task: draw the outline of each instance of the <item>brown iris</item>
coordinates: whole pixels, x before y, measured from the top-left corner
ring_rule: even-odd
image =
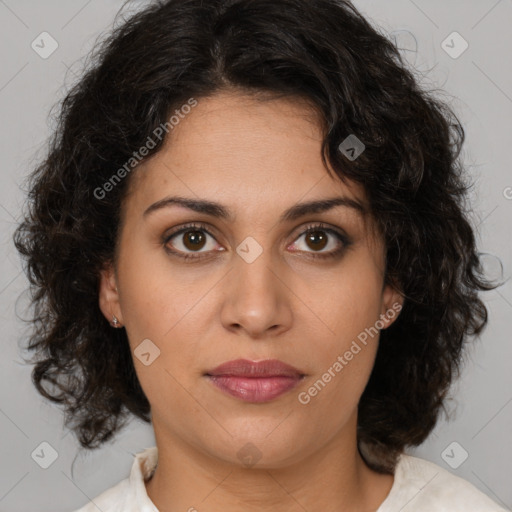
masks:
[[[327,241],[327,237],[325,233],[323,231],[317,230],[319,231],[313,231],[309,232],[306,236],[306,240],[307,240],[309,244],[313,244],[314,245],[310,248],[317,249],[323,249],[325,246]],[[320,248],[317,244],[321,244]]]
[[[203,248],[206,237],[200,230],[190,230],[185,233],[184,238],[184,244],[188,249],[193,250],[199,249]]]

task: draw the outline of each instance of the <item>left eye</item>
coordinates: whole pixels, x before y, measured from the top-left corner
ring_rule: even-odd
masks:
[[[307,249],[313,249],[314,253],[321,251],[332,254],[339,250],[340,245],[343,245],[344,239],[342,235],[333,230],[320,227],[314,227],[308,229],[299,236],[298,240],[303,238],[303,244],[297,248],[300,251],[308,252]],[[330,250],[325,248],[330,245]]]

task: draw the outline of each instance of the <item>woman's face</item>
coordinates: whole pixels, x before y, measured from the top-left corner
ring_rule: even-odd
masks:
[[[372,370],[378,343],[375,327],[386,328],[398,314],[402,298],[384,283],[384,245],[357,208],[345,204],[282,218],[287,211],[310,202],[345,198],[368,208],[363,188],[332,180],[321,163],[321,130],[304,103],[280,99],[262,103],[245,96],[223,93],[201,101],[173,127],[161,152],[140,164],[131,177],[130,192],[123,205],[123,219],[116,270],[102,273],[100,306],[109,321],[114,313],[126,329],[138,378],[150,403],[157,442],[178,443],[229,463],[241,464],[257,459],[261,467],[276,467],[298,461],[337,440],[354,444],[358,402]],[[236,395],[221,390],[207,374],[220,364],[237,359],[256,361],[274,358],[298,369],[303,378],[225,378],[218,381],[238,388]],[[173,197],[219,204],[230,216],[218,216],[220,208],[197,211],[165,199]],[[285,392],[280,386],[283,382],[293,386]]]

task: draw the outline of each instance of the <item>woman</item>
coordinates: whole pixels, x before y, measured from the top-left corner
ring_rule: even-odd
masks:
[[[95,449],[119,431],[130,413],[152,424],[157,445],[137,454],[129,477],[83,506],[80,511],[270,510],[417,511],[503,511],[474,486],[434,464],[405,454],[404,448],[421,444],[434,427],[453,378],[458,374],[465,338],[483,331],[488,313],[477,293],[494,287],[482,277],[473,231],[462,208],[468,186],[458,157],[465,133],[450,108],[421,91],[391,42],[374,30],[347,0],[173,0],[152,4],[115,30],[95,54],[93,65],[63,101],[61,119],[47,158],[32,175],[29,212],[15,235],[16,246],[28,262],[27,273],[35,290],[34,334],[29,347],[42,357],[34,367],[33,380],[41,394],[65,406],[68,422],[84,448]],[[44,388],[44,380],[56,385],[53,391]]]

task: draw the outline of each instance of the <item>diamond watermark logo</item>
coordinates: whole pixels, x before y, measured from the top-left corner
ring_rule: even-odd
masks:
[[[160,355],[160,349],[152,341],[148,339],[144,339],[134,350],[134,355],[146,366],[151,365]]]
[[[58,453],[48,442],[44,441],[35,448],[31,454],[32,459],[43,469],[47,469],[56,461],[58,457]]]
[[[356,160],[365,150],[365,146],[363,142],[356,137],[358,136],[352,134],[345,138],[342,142],[338,147],[339,151],[344,154],[346,158],[352,161]]]
[[[262,254],[263,250],[261,246],[254,238],[249,236],[240,243],[236,249],[237,254],[248,263],[252,263]]]
[[[44,31],[37,36],[31,43],[31,48],[43,59],[47,59],[56,51],[58,47],[58,43],[49,33]]]
[[[252,467],[261,459],[262,455],[261,451],[252,443],[248,442],[237,452],[237,456],[240,461],[247,467]]]
[[[441,43],[441,48],[453,59],[457,59],[466,51],[469,46],[468,42],[458,32],[454,31]]]
[[[453,469],[457,469],[459,467],[465,462],[469,455],[468,453],[458,442],[454,441],[449,445],[445,449],[441,454],[442,459]]]

